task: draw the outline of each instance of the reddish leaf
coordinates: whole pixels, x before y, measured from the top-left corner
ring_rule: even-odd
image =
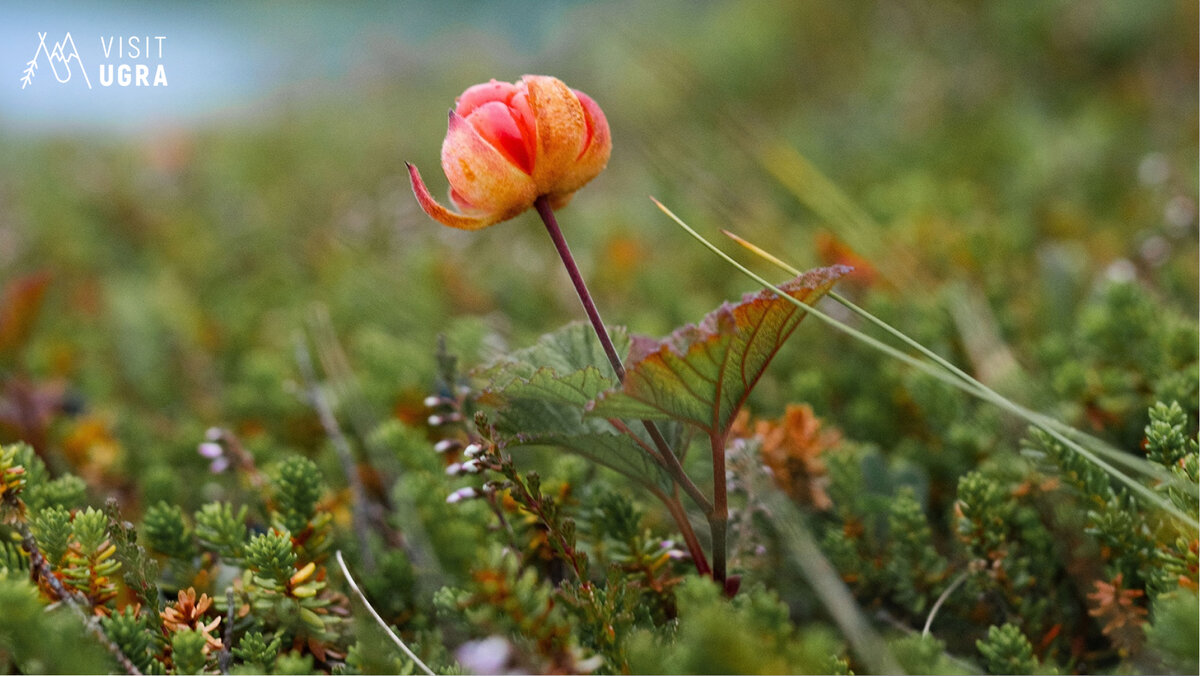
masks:
[[[590,405],[590,415],[619,418],[684,420],[711,435],[724,437],[745,400],[771,360],[808,312],[768,291],[745,296],[736,306],[726,303],[705,317],[699,325],[686,326],[660,341],[635,337],[630,349],[628,373],[622,388],[602,395]],[[850,271],[847,266],[834,266],[812,270],[778,287],[799,301],[811,304],[827,293],[834,283]]]

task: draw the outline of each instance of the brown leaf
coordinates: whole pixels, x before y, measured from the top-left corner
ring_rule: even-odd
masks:
[[[734,429],[734,433],[743,432],[739,436],[752,436],[759,441],[763,460],[770,469],[776,484],[797,502],[811,505],[821,510],[829,509],[833,504],[825,490],[827,481],[824,463],[820,456],[842,440],[839,430],[824,427],[809,405],[788,405],[783,416],[776,421],[756,420],[751,431],[748,426],[743,430]]]
[[[1102,631],[1112,642],[1113,646],[1124,654],[1136,652],[1141,646],[1145,637],[1142,627],[1146,620],[1147,609],[1137,603],[1146,593],[1140,589],[1123,589],[1123,573],[1118,573],[1111,583],[1100,580],[1095,581],[1095,591],[1086,595],[1090,602],[1089,615],[1103,622]]]

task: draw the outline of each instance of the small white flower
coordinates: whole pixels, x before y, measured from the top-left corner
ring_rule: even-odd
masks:
[[[465,668],[468,673],[483,674],[508,674],[513,655],[513,648],[507,639],[499,636],[493,636],[480,640],[467,642],[459,647],[455,652],[455,657],[461,666]]]
[[[467,487],[456,490],[447,497],[446,502],[449,504],[454,504],[466,500],[475,498],[479,496],[479,492],[474,487]]]
[[[462,419],[461,415],[457,413],[451,413],[447,415],[442,415],[434,414],[429,416],[427,420],[430,426],[439,426],[449,422],[456,422]]]

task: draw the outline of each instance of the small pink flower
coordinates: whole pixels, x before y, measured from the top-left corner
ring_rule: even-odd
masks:
[[[210,441],[199,443],[198,452],[202,457],[209,459],[214,459],[222,456],[224,451],[220,444]]]
[[[413,188],[420,205],[430,217],[448,226],[472,231],[510,219],[533,206],[538,197],[547,197],[552,208],[564,206],[574,193],[604,169],[612,149],[608,123],[601,109],[591,98],[551,76],[526,75],[517,83],[491,81],[470,87],[457,100],[456,107],[449,114],[448,131],[442,146],[442,166],[450,185],[450,199],[462,213],[447,210],[432,197],[414,165],[408,165]]]

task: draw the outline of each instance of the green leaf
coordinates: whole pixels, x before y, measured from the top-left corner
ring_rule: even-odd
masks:
[[[632,342],[629,370],[622,388],[602,395],[591,404],[589,416],[683,420],[711,435],[724,436],[738,411],[776,353],[807,313],[769,291],[746,295],[736,306],[726,303],[705,317],[700,324],[683,327],[661,341],[636,337]],[[849,271],[844,265],[811,270],[783,284],[779,288],[798,300],[811,304],[827,293],[834,283]]]
[[[513,353],[476,374],[490,381],[477,402],[495,411],[489,419],[505,446],[554,447],[582,456],[640,482],[665,489],[671,485],[668,476],[643,445],[653,448],[637,423],[627,427],[637,438],[623,432],[605,419],[584,416],[585,406],[602,393],[619,385],[589,324],[575,323],[542,337],[534,346]],[[612,335],[619,350],[627,349],[628,340],[624,332],[619,330]],[[664,433],[678,441],[680,429],[664,429]]]
[[[533,346],[512,352],[473,374],[478,378],[486,380],[488,389],[501,389],[518,378],[530,379],[540,368],[558,374],[567,374],[590,367],[597,369],[599,374],[615,383],[615,377],[602,347],[589,325],[582,322],[575,322],[542,336]],[[622,327],[610,327],[610,336],[619,355],[629,349],[629,337]]]
[[[595,367],[589,366],[562,376],[548,368],[540,368],[528,379],[516,378],[501,390],[500,394],[507,398],[526,398],[553,401],[582,408],[600,394],[614,387],[616,383],[613,378],[606,377]]]

